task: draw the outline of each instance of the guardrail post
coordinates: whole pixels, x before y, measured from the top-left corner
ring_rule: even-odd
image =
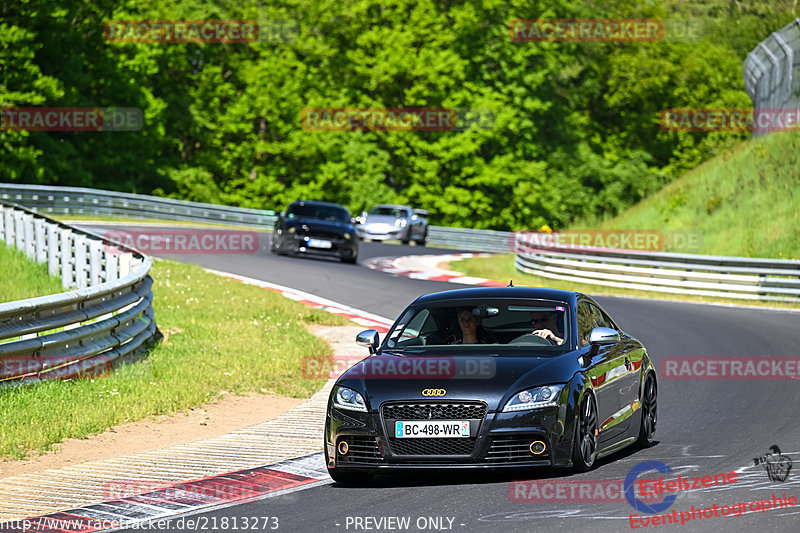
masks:
[[[37,218],[34,222],[35,252],[36,261],[40,263],[47,261],[45,235],[45,220]]]
[[[48,270],[50,275],[55,276],[59,274],[59,257],[58,226],[51,223],[46,223],[47,247],[47,254]]]
[[[62,286],[64,289],[68,289],[74,286],[73,275],[73,262],[74,262],[72,250],[72,230],[68,229],[61,229],[61,252],[62,278]]]
[[[102,242],[94,239],[88,240],[89,248],[89,273],[90,285],[96,285],[100,283],[103,272],[103,265]]]
[[[13,243],[14,229],[14,216],[12,208],[6,208],[3,215],[4,221],[4,238],[7,246],[11,247]]]
[[[119,253],[109,252],[109,246],[105,245],[103,253],[105,260],[104,282],[109,282],[118,279],[118,263]]]
[[[34,237],[33,216],[27,213],[23,215],[24,241],[24,251],[27,257],[31,259],[35,259]]]
[[[74,240],[75,275],[75,280],[77,288],[81,289],[87,287],[87,238],[83,235],[77,235]]]
[[[14,244],[19,251],[24,250],[24,237],[23,216],[23,212],[16,210],[14,212]]]
[[[124,277],[132,271],[132,257],[133,257],[131,253],[123,253],[119,255],[119,276]]]

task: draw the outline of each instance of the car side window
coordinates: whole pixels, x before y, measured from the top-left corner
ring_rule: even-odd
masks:
[[[592,309],[596,325],[599,327],[605,327],[617,330],[619,330],[613,321],[603,310],[596,306],[592,304]]]
[[[580,345],[584,346],[588,344],[591,331],[595,326],[595,322],[592,311],[588,303],[584,302],[580,302],[577,311],[578,333],[578,340]]]

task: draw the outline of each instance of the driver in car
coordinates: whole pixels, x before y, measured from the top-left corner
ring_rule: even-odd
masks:
[[[564,334],[558,330],[557,319],[557,310],[548,310],[546,311],[532,311],[530,316],[534,330],[531,334],[553,341],[560,346],[564,341]]]

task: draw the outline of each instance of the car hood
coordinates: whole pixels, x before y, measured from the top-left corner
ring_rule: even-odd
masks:
[[[298,227],[305,225],[314,230],[318,230],[336,232],[352,231],[352,227],[350,223],[323,220],[303,217],[295,217],[286,221],[287,227]]]
[[[509,397],[522,390],[536,386],[565,383],[569,381],[579,369],[577,353],[571,352],[566,354],[543,357],[515,355],[482,356],[408,355],[385,353],[367,358],[350,368],[339,380],[340,385],[349,386],[366,393],[371,410],[377,410],[383,402],[408,400],[415,401],[440,400],[448,401],[481,400],[486,402],[490,411],[502,409]],[[425,389],[444,389],[444,395],[429,396],[422,393]]]
[[[395,220],[402,220],[393,216],[385,215],[368,215],[365,220],[364,225],[369,225],[374,224],[378,225],[380,224],[384,224],[395,227]]]

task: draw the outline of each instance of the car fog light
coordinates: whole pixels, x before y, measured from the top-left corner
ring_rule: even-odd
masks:
[[[345,455],[349,452],[349,447],[346,441],[340,441],[338,446],[338,450],[341,455]]]
[[[531,443],[530,448],[531,453],[535,455],[539,455],[543,453],[546,449],[546,445],[541,441],[535,441]]]

